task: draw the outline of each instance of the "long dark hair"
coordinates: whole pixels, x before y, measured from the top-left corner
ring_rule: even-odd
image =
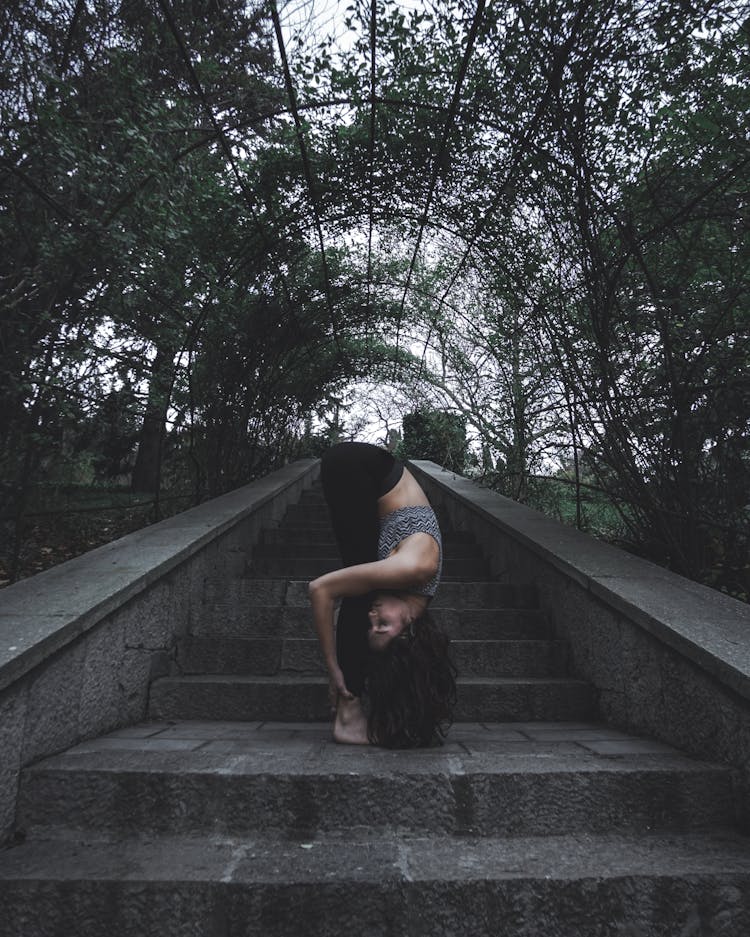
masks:
[[[449,639],[435,624],[429,614],[425,614],[414,622],[407,633],[392,640],[382,652],[371,652],[368,671],[367,693],[369,705],[368,738],[372,744],[390,748],[415,748],[441,744],[453,720],[453,712],[456,702],[456,669],[449,656]]]

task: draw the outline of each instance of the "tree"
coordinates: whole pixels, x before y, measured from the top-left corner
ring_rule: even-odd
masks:
[[[426,459],[460,473],[464,471],[468,455],[465,420],[457,414],[443,411],[422,410],[403,415],[403,437],[396,451],[398,457],[404,459]]]

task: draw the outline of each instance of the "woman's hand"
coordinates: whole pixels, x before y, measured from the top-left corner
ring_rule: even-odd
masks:
[[[349,700],[354,699],[354,695],[347,689],[344,676],[338,664],[329,666],[329,702],[332,713],[336,713],[339,697]]]
[[[324,576],[312,581],[309,585],[309,594],[313,612],[314,622],[329,675],[329,685],[328,692],[331,711],[336,712],[339,696],[350,701],[355,698],[346,686],[345,679],[336,657],[334,620],[334,594],[327,584],[330,576]]]

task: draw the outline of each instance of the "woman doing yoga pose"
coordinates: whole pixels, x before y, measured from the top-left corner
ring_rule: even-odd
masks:
[[[334,738],[341,742],[399,747],[427,746],[442,739],[455,702],[455,670],[448,656],[448,639],[435,626],[426,611],[438,585],[442,566],[442,544],[437,519],[423,490],[408,470],[388,452],[373,445],[353,442],[334,446],[322,455],[321,479],[344,567],[311,581],[309,589],[315,625],[328,670],[331,704],[335,711]],[[369,713],[365,714],[360,697],[366,689]],[[337,621],[334,606],[342,599]]]

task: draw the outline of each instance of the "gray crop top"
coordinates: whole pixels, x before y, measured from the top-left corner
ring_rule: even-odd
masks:
[[[442,572],[443,556],[442,540],[438,522],[433,509],[427,505],[417,505],[397,509],[381,518],[378,551],[378,559],[384,559],[407,537],[416,533],[427,533],[435,539],[439,548],[439,561],[436,575],[431,581],[420,589],[407,590],[416,594],[432,597],[437,590]]]

